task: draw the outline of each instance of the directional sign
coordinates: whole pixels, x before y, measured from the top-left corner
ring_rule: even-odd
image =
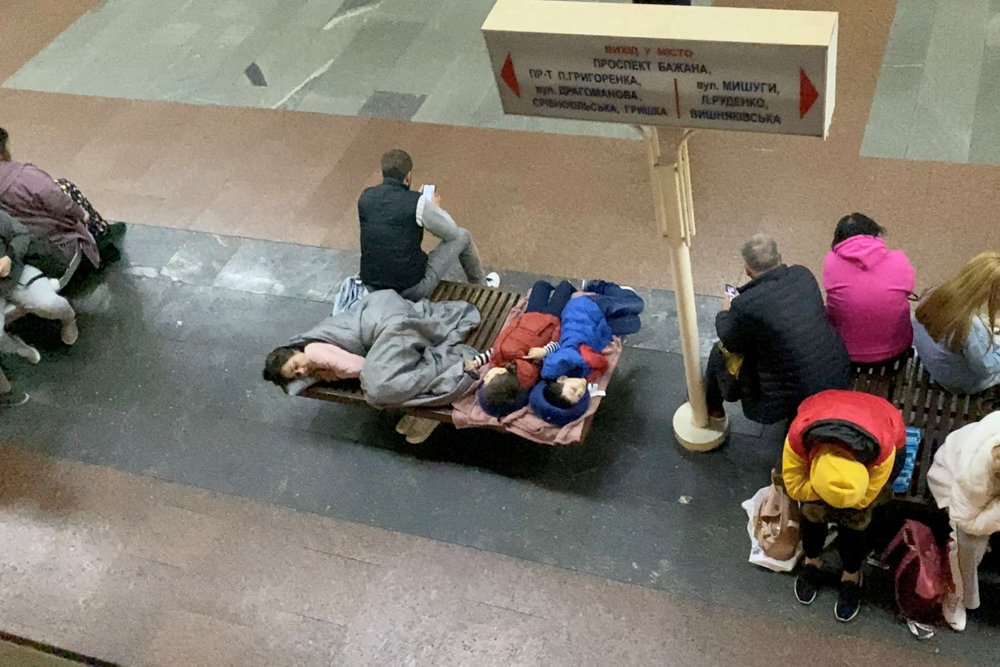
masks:
[[[834,108],[838,15],[833,12],[797,11],[712,7],[682,7],[571,2],[555,0],[498,0],[482,27],[505,113],[613,122],[821,136],[826,137]]]

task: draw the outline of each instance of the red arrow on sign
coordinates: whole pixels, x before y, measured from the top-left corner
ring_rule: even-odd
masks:
[[[520,95],[519,86],[510,54],[508,53],[504,64],[500,73],[502,79],[515,94],[519,99]]]
[[[818,92],[807,75],[804,70],[800,68],[800,119],[802,119],[809,111],[819,96]]]

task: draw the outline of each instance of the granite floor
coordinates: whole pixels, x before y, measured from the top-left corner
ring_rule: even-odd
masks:
[[[995,0],[899,0],[861,151],[866,156],[963,163],[1000,164],[1000,87],[996,75],[1000,59],[1000,3]]]
[[[779,647],[815,646],[817,663],[904,659],[991,664],[1000,618],[988,604],[966,631],[917,644],[893,618],[878,571],[872,572],[872,601],[855,625],[836,624],[826,603],[803,610],[790,599],[788,577],[763,573],[745,563],[747,540],[739,503],[764,483],[782,434],[737,419],[730,446],[707,456],[687,455],[672,441],[669,417],[684,398],[665,242],[655,230],[643,147],[625,131],[501,119],[482,101],[475,42],[462,26],[487,4],[479,0],[312,0],[287,3],[36,0],[0,4],[0,124],[12,131],[14,155],[78,182],[107,217],[134,222],[124,262],[74,295],[82,326],[81,341],[67,351],[50,327],[19,323],[45,356],[39,367],[4,358],[7,374],[33,395],[29,405],[0,414],[2,522],[11,565],[0,568],[0,625],[87,654],[135,663],[284,664],[458,663],[605,664],[756,664],[755,636],[778,637]],[[586,446],[554,450],[493,434],[440,428],[423,447],[407,446],[393,430],[396,414],[287,397],[260,381],[261,353],[324,316],[333,284],[356,268],[358,192],[377,180],[377,155],[399,145],[416,156],[418,181],[439,184],[449,211],[473,233],[486,261],[522,290],[539,274],[605,278],[639,287],[649,304],[643,331],[632,338]],[[841,18],[837,106],[829,140],[702,132],[691,141],[698,233],[692,251],[696,290],[713,296],[740,274],[739,243],[758,229],[776,235],[786,259],[819,270],[835,220],[850,210],[864,210],[886,226],[917,268],[919,289],[939,283],[976,251],[1000,244],[994,217],[1000,202],[1000,171],[991,165],[988,65],[995,3],[969,0],[969,12],[945,11],[959,3],[855,0],[717,0],[720,5],[836,10]],[[405,555],[386,564],[349,549],[334,554],[387,565],[367,579],[361,600],[345,590],[334,606],[297,572],[318,568],[315,552],[297,548],[318,538]],[[698,301],[703,353],[718,300],[710,295]],[[927,72],[883,88],[890,62]],[[393,63],[364,59],[360,33],[374,40]],[[226,587],[216,598],[197,587],[222,570]],[[255,533],[270,513],[294,532]],[[429,36],[449,44],[442,70],[422,65],[440,55]],[[943,126],[920,115],[947,108]],[[233,534],[247,535],[246,554],[233,544]]]
[[[292,510],[106,468],[3,449],[4,466],[0,470],[0,534],[7,548],[0,569],[0,622],[7,630],[53,642],[77,653],[124,665],[524,665],[685,665],[760,664],[796,661],[802,641],[827,658],[818,664],[845,664],[860,651],[870,660],[915,665],[949,663],[923,643],[904,645],[796,624],[698,600],[697,596],[657,591],[473,549]],[[21,666],[78,664],[0,648],[0,663]],[[719,641],[719,628],[725,628],[726,641]]]
[[[699,456],[680,449],[670,436],[670,416],[684,400],[683,363],[671,345],[669,293],[640,288],[650,305],[644,337],[632,337],[584,446],[551,448],[489,431],[440,428],[421,446],[408,445],[393,429],[399,414],[286,396],[259,378],[264,353],[327,315],[331,286],[356,268],[356,255],[322,249],[133,224],[122,263],[74,289],[82,336],[72,349],[58,342],[58,327],[26,317],[14,328],[43,351],[38,367],[5,357],[5,372],[32,396],[30,403],[2,414],[3,443],[29,457],[38,456],[97,477],[93,500],[98,532],[59,509],[70,495],[30,477],[0,485],[27,503],[0,503],[9,512],[0,527],[11,532],[7,543],[41,561],[12,561],[2,588],[14,601],[1,605],[11,632],[90,655],[133,661],[116,634],[92,628],[88,610],[127,615],[115,632],[143,638],[128,651],[154,651],[151,661],[162,665],[171,651],[208,651],[209,645],[186,637],[189,629],[206,624],[228,640],[210,650],[298,651],[345,650],[344,664],[366,664],[399,652],[451,650],[455,642],[477,644],[478,631],[525,639],[503,619],[441,626],[425,641],[427,619],[389,614],[389,601],[371,602],[398,632],[369,637],[375,617],[353,616],[368,597],[397,594],[378,576],[343,600],[326,588],[312,590],[291,610],[281,596],[305,590],[301,572],[263,575],[261,567],[314,569],[302,553],[242,552],[230,542],[247,530],[226,520],[223,538],[216,520],[185,513],[194,507],[149,507],[150,519],[129,518],[131,485],[156,486],[155,480],[251,499],[271,513],[298,512],[371,527],[371,537],[390,531],[476,550],[486,563],[497,554],[554,568],[547,575],[564,582],[563,570],[641,587],[716,610],[741,628],[750,617],[836,638],[846,631],[824,604],[803,611],[789,594],[790,578],[761,571],[747,564],[746,516],[738,505],[765,482],[781,448],[782,428],[754,425],[737,416],[728,446]],[[871,604],[848,630],[852,640],[956,660],[980,661],[997,639],[997,610],[987,604],[963,636],[945,632],[929,643],[913,644],[891,613],[886,578],[871,571]],[[626,664],[655,664],[660,639],[631,635],[625,644],[602,637],[596,657],[581,658],[564,643],[525,646],[525,664],[605,664],[627,645]],[[222,569],[238,579],[224,597],[190,592],[182,583]],[[425,593],[400,592],[420,617],[439,586],[411,569],[402,580]],[[484,565],[467,586],[482,591],[492,576],[510,597],[531,592]],[[34,615],[67,579],[77,583],[56,617]],[[173,583],[180,589],[153,610],[144,590]],[[604,612],[578,611],[566,642]],[[702,640],[672,624],[662,634],[691,647]],[[730,664],[734,645],[725,641],[703,655]],[[503,272],[509,287],[525,288],[538,276]],[[504,663],[509,648],[488,644],[489,663]],[[271,624],[275,614],[284,621],[250,642],[248,629]],[[29,593],[33,578],[45,574],[52,587]],[[348,586],[354,575],[327,576],[328,586]],[[710,319],[719,301],[705,298],[698,309]],[[104,596],[135,598],[127,605],[97,604]],[[84,546],[63,549],[61,540],[87,536]],[[46,517],[51,513],[61,522],[54,535]],[[143,615],[132,617],[130,605],[145,605]],[[361,632],[360,649],[345,638]],[[66,567],[87,577],[66,578]]]

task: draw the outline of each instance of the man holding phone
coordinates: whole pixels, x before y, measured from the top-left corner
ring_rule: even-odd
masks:
[[[850,361],[840,338],[827,319],[819,287],[811,272],[803,266],[782,264],[775,241],[766,234],[756,234],[740,249],[750,282],[737,289],[727,284],[727,295],[715,321],[719,342],[710,352],[706,377],[706,396],[710,417],[720,419],[725,418],[724,401],[741,401],[747,418],[760,423],[773,423],[792,418],[802,399],[826,389],[847,389],[850,381]]]
[[[370,290],[393,289],[406,299],[415,301],[429,297],[438,283],[456,263],[460,264],[470,283],[496,287],[500,284],[499,274],[485,272],[470,233],[457,225],[448,213],[441,208],[440,196],[433,186],[425,186],[427,193],[411,191],[413,162],[404,150],[394,149],[383,154],[381,161],[382,183],[364,190],[358,202],[361,237],[360,280]],[[429,253],[424,253],[421,246],[425,229],[442,241]]]

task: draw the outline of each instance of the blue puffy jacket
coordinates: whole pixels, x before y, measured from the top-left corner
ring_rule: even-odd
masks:
[[[583,344],[587,345],[599,353],[611,342],[613,335],[601,309],[592,299],[585,297],[578,297],[570,300],[564,308],[561,315],[560,348],[545,357],[542,365],[541,378],[553,381],[561,376],[574,377],[587,377],[592,370],[579,352],[579,346]]]
[[[584,290],[596,294],[593,298],[601,309],[614,335],[623,336],[633,334],[639,331],[641,326],[640,315],[644,309],[644,300],[633,290],[622,287],[613,282],[600,280],[587,280]]]

